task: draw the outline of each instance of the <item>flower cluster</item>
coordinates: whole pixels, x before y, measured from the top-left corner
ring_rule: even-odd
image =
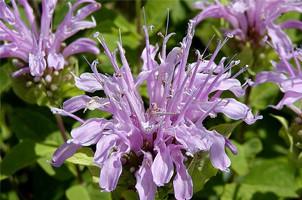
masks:
[[[13,73],[13,76],[19,76],[23,74],[29,74],[34,77],[41,77],[54,71],[62,70],[67,63],[66,58],[74,54],[88,52],[98,54],[99,52],[94,41],[87,38],[80,38],[65,47],[63,42],[67,39],[81,30],[94,27],[96,25],[95,21],[89,21],[85,20],[89,15],[99,9],[101,5],[92,0],[80,0],[73,4],[69,4],[69,10],[62,22],[58,26],[55,32],[52,31],[52,20],[57,1],[58,0],[42,0],[42,9],[41,20],[39,26],[36,22],[36,18],[32,8],[27,0],[18,0],[19,5],[13,0],[11,1],[13,9],[6,4],[4,0],[0,0],[0,41],[4,41],[0,48],[0,58],[9,58],[7,57],[17,58],[23,62],[20,69]],[[28,21],[22,21],[19,8],[24,10],[27,20]]]
[[[281,14],[293,11],[302,13],[302,2],[293,0],[235,0],[227,5],[224,5],[218,0],[213,4],[208,5],[203,2],[196,3],[196,7],[203,10],[194,18],[198,23],[207,18],[222,18],[229,22],[232,27],[232,29],[228,31],[235,35],[239,40],[246,41],[252,41],[252,43],[259,45],[269,37],[275,48],[281,48],[283,54],[286,55],[290,54],[289,50],[292,44],[287,34],[282,30],[290,28],[298,29],[302,30],[302,22],[297,20],[289,20],[277,25],[275,22]]]
[[[300,115],[302,114],[301,110],[293,104],[302,98],[302,72],[301,70],[302,54],[301,50],[297,49],[297,50],[293,52],[291,57],[287,58],[280,55],[280,62],[278,63],[272,62],[274,70],[269,72],[261,72],[257,74],[255,84],[260,84],[266,82],[275,82],[279,86],[281,90],[284,94],[284,96],[281,100],[277,105],[272,107],[278,109],[282,109],[285,105],[292,109],[295,112]]]
[[[253,123],[262,116],[254,116],[248,107],[233,98],[222,98],[221,94],[226,90],[238,97],[244,95],[247,83],[242,85],[236,78],[245,68],[232,76],[230,69],[239,64],[239,60],[226,62],[227,58],[222,58],[218,64],[214,62],[218,53],[227,40],[221,41],[208,61],[197,51],[197,62],[188,63],[188,59],[195,28],[197,22],[189,21],[187,34],[179,45],[167,53],[166,44],[173,33],[165,35],[161,49],[149,43],[148,27],[144,26],[146,45],[141,55],[143,62],[142,70],[137,77],[133,76],[126,58],[121,42],[118,42],[118,53],[121,65],[119,66],[116,54],[109,50],[103,38],[99,34],[95,35],[100,42],[115,71],[114,75],[102,74],[97,71],[97,60],[91,64],[92,73],[84,73],[74,79],[77,87],[91,94],[74,97],[64,102],[62,109],[52,108],[53,113],[71,117],[82,123],[71,131],[72,138],[56,150],[52,159],[52,165],[58,167],[82,146],[96,145],[96,149],[93,162],[101,168],[99,184],[104,191],[113,191],[116,187],[124,165],[134,163],[140,163],[131,167],[135,169],[136,186],[140,199],[154,199],[157,187],[163,186],[173,180],[175,199],[190,199],[192,195],[192,180],[184,163],[190,157],[199,152],[208,152],[213,166],[219,170],[226,171],[230,165],[230,160],[225,151],[225,147],[229,148],[233,153],[237,152],[236,147],[224,136],[213,130],[207,130],[203,125],[203,121],[208,117],[215,117],[219,112],[234,120],[242,120],[249,124]],[[75,115],[78,110],[95,109],[108,112],[113,116],[109,119],[95,118],[85,120]],[[149,103],[146,109],[138,90],[142,84],[146,84]],[[93,96],[94,91],[103,90],[105,97]],[[134,159],[138,162],[129,162]]]

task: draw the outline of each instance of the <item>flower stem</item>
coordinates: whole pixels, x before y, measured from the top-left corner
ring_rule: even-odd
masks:
[[[58,128],[59,128],[61,135],[65,143],[67,141],[67,137],[65,128],[63,122],[62,117],[60,115],[56,114],[55,115],[55,116]]]

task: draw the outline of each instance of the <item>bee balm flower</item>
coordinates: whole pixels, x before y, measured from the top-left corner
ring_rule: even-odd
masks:
[[[302,54],[301,50],[297,49],[299,50],[293,52],[291,58],[282,57],[280,54],[280,62],[278,63],[273,62],[274,70],[272,71],[262,72],[257,74],[255,83],[260,84],[266,82],[273,82],[277,84],[280,88],[280,90],[284,93],[283,97],[277,105],[272,107],[277,109],[281,109],[285,106],[287,106],[295,112],[300,115],[302,114],[301,110],[294,105],[294,103],[302,99],[302,74],[301,70]]]
[[[221,18],[227,21],[231,25],[231,29],[228,31],[235,35],[240,41],[251,41],[252,44],[261,45],[267,36],[270,38],[274,47],[282,48],[282,52],[285,56],[290,53],[291,41],[283,29],[293,28],[302,30],[302,22],[297,20],[289,20],[279,24],[274,23],[278,17],[285,13],[293,11],[302,13],[302,4],[300,1],[290,0],[232,0],[228,5],[224,5],[218,0],[213,4],[208,5],[203,2],[196,3],[196,7],[203,10],[194,18],[198,23],[207,18]]]
[[[80,38],[65,47],[62,45],[65,40],[81,30],[94,27],[97,24],[93,21],[86,21],[85,18],[95,11],[99,9],[101,5],[92,0],[80,0],[73,4],[74,5],[69,4],[69,10],[62,22],[57,28],[54,33],[52,29],[52,18],[58,0],[42,0],[42,10],[40,26],[36,23],[36,18],[30,5],[27,0],[18,0],[19,5],[23,7],[27,20],[22,20],[15,0],[12,0],[12,9],[7,5],[4,0],[0,0],[0,41],[4,41],[0,48],[0,58],[17,58],[24,62],[21,69],[15,72],[12,76],[19,76],[28,73],[34,77],[46,77],[49,71],[57,71],[63,69],[67,62],[66,58],[74,54],[87,52],[96,54],[100,53],[94,41],[87,38]]]
[[[140,163],[139,165],[132,166],[135,170],[136,186],[140,199],[153,200],[158,186],[164,186],[172,180],[176,199],[191,199],[193,190],[192,181],[185,164],[188,155],[193,155],[199,152],[208,152],[213,166],[222,171],[227,170],[231,163],[225,151],[226,146],[235,154],[237,148],[226,138],[215,131],[207,130],[203,125],[203,120],[209,116],[215,117],[217,113],[223,113],[231,119],[242,120],[249,124],[254,123],[260,116],[255,117],[247,106],[231,98],[220,98],[222,91],[230,91],[237,96],[244,96],[244,87],[235,77],[239,74],[231,75],[230,69],[240,62],[235,61],[225,64],[225,57],[216,65],[213,61],[226,41],[220,42],[210,60],[206,60],[197,52],[198,58],[196,62],[188,63],[188,57],[194,33],[195,21],[190,21],[187,34],[179,47],[174,48],[167,54],[166,49],[166,43],[173,34],[165,35],[160,53],[158,46],[154,46],[149,43],[148,30],[144,25],[144,30],[146,41],[146,46],[141,55],[143,62],[142,70],[137,77],[133,77],[122,46],[118,42],[118,50],[122,66],[118,65],[116,55],[109,50],[103,38],[96,35],[104,49],[106,55],[110,60],[115,71],[112,76],[97,72],[97,61],[92,62],[91,66],[93,73],[85,73],[75,78],[76,85],[87,92],[91,93],[102,89],[106,96],[102,97],[83,95],[74,97],[64,102],[62,109],[52,108],[54,113],[72,117],[80,122],[81,126],[72,130],[72,139],[63,145],[54,153],[52,161],[53,166],[59,166],[81,146],[97,145],[93,162],[101,168],[99,184],[104,191],[111,191],[115,189],[125,164]],[[111,119],[95,118],[84,120],[79,118],[73,114],[82,109],[96,109],[112,113]],[[150,105],[145,108],[142,98],[137,89],[146,82]],[[138,162],[129,162],[134,159]]]

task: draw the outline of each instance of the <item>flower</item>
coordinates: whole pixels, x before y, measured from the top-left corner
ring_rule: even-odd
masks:
[[[190,49],[195,28],[195,21],[190,21],[187,34],[181,43],[180,47],[175,47],[167,55],[166,44],[173,33],[165,35],[160,53],[158,46],[154,46],[149,43],[148,28],[144,26],[146,46],[141,55],[143,62],[142,70],[136,78],[132,74],[123,49],[121,43],[118,41],[118,50],[122,67],[118,65],[116,54],[109,50],[103,38],[96,35],[104,49],[106,55],[110,60],[115,72],[112,76],[97,72],[97,60],[91,64],[92,73],[85,73],[74,79],[77,87],[89,93],[102,89],[107,97],[102,97],[83,95],[74,97],[64,102],[62,109],[52,108],[54,113],[75,118],[82,124],[71,131],[72,139],[57,149],[53,156],[52,162],[53,166],[59,166],[81,146],[88,146],[96,144],[96,149],[93,162],[101,168],[99,184],[104,191],[111,191],[115,189],[123,168],[132,158],[141,164],[135,167],[136,188],[141,199],[153,200],[158,186],[164,186],[173,179],[175,199],[188,199],[192,197],[193,186],[192,180],[185,165],[188,155],[194,156],[197,152],[209,152],[211,161],[214,167],[225,172],[231,164],[225,150],[227,146],[233,153],[237,153],[236,147],[226,138],[214,130],[210,131],[203,126],[203,120],[209,116],[214,118],[217,113],[223,113],[231,119],[244,120],[247,124],[251,124],[262,117],[253,115],[248,107],[232,98],[221,98],[222,91],[229,91],[238,96],[244,95],[244,86],[236,78],[238,73],[232,76],[230,70],[234,66],[239,64],[239,61],[231,61],[225,65],[226,58],[222,58],[217,66],[214,62],[215,58],[227,39],[219,43],[210,60],[205,60],[197,50],[197,61],[189,64],[188,59]],[[111,119],[93,118],[86,120],[77,117],[74,113],[83,109],[96,109],[112,113]],[[137,88],[146,82],[149,104],[146,109]]]
[[[280,101],[276,106],[271,106],[277,109],[281,109],[285,106],[287,106],[295,112],[300,115],[302,114],[301,110],[294,105],[295,102],[302,99],[302,75],[301,68],[302,56],[302,52],[299,48],[295,51],[293,51],[291,58],[283,57],[279,55],[280,59],[279,63],[272,62],[274,69],[273,71],[267,71],[257,74],[255,84],[256,85],[267,82],[272,82],[276,83],[284,94],[283,98]]]
[[[34,77],[48,76],[49,72],[54,70],[57,71],[63,69],[67,62],[68,57],[75,54],[87,52],[96,54],[100,53],[93,40],[86,38],[80,38],[64,47],[63,43],[65,40],[81,30],[94,27],[96,25],[95,21],[89,21],[83,20],[89,15],[100,8],[100,5],[93,0],[80,0],[73,4],[69,3],[69,10],[62,22],[61,22],[54,33],[52,30],[52,18],[58,0],[42,0],[42,10],[40,26],[38,27],[33,10],[27,0],[19,0],[18,2],[24,10],[27,20],[27,21],[22,20],[19,11],[18,6],[14,0],[11,1],[13,8],[11,8],[6,4],[4,0],[0,0],[0,41],[4,41],[0,48],[0,58],[7,58],[9,57],[21,59],[25,63],[19,70],[13,73],[14,78],[15,77],[28,73]]]
[[[287,35],[283,30],[290,28],[298,29],[302,30],[302,22],[297,20],[289,20],[277,25],[275,22],[278,17],[283,14],[291,11],[302,12],[302,1],[286,0],[237,0],[231,1],[228,5],[224,5],[217,0],[214,4],[207,5],[203,2],[199,2],[194,5],[198,8],[203,10],[194,18],[198,23],[207,18],[222,18],[229,22],[232,28],[228,31],[242,41],[250,41],[254,44],[261,45],[265,41],[267,36],[271,39],[272,43],[275,48],[281,48],[283,54],[286,55],[290,54],[291,41]]]

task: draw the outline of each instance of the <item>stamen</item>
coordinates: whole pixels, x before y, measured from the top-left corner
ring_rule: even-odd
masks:
[[[123,46],[121,33],[121,29],[119,27],[119,35],[120,45]]]
[[[65,116],[69,116],[69,117],[73,118],[81,123],[84,123],[84,120],[73,114],[66,111],[62,109],[52,107],[51,110],[53,114],[57,114]]]
[[[147,25],[146,14],[144,6],[142,9],[143,11],[144,23],[145,27]]]
[[[167,36],[168,32],[169,20],[170,16],[169,12],[170,14],[170,11],[168,7],[167,9],[167,16],[166,27],[165,36]]]
[[[234,75],[231,77],[235,79],[237,77],[241,74],[245,72],[248,68],[250,66],[246,65],[243,67]]]
[[[204,119],[208,116],[211,111],[213,111],[213,110],[216,106],[222,102],[222,99],[220,99],[210,107],[206,112],[202,114],[200,118],[198,119],[196,123],[199,124],[197,123],[202,123]],[[230,101],[226,101],[226,105],[225,103],[226,106],[229,102]]]
[[[215,36],[214,34],[208,42],[202,54],[201,55],[202,58],[206,52],[207,51],[209,47],[212,42],[212,41],[215,37]],[[204,59],[205,59],[205,58],[204,57]]]
[[[289,73],[292,77],[295,77],[295,74],[291,66],[288,61],[283,58],[281,58],[281,60],[286,67]]]
[[[108,57],[110,61],[113,66],[115,71],[118,72],[119,70],[119,69],[116,59],[112,53],[109,49],[107,45],[103,36],[99,36],[99,34],[97,31],[94,35],[95,37],[100,43],[104,49],[105,51],[106,56]]]
[[[298,73],[301,74],[301,66],[299,62],[296,54],[298,53],[293,52],[293,57],[298,70]]]

